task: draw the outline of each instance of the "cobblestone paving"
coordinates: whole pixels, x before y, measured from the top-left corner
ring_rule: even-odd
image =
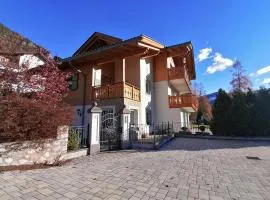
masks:
[[[270,200],[270,142],[250,142],[192,139],[187,139],[177,138],[169,144],[159,151],[136,152],[132,151],[108,153],[102,153],[95,156],[79,158],[64,166],[21,172],[7,172],[0,174],[0,199],[24,199],[28,200],[33,199],[85,199],[97,200],[104,199],[111,199],[115,200],[119,199],[142,200],[163,199],[167,200],[176,199],[207,199],[211,200],[232,199],[247,199],[254,200],[261,199]],[[262,160],[249,160],[245,156],[258,156]]]

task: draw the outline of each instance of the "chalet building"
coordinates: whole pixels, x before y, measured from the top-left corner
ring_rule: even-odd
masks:
[[[7,27],[0,23],[0,71],[4,69],[8,66],[15,71],[24,66],[29,70],[34,70],[41,66],[43,66],[45,62],[42,58],[39,53],[39,49],[43,48],[21,35],[11,30]],[[18,93],[18,88],[19,88],[17,83],[12,83],[12,88],[8,88],[4,87],[5,83],[1,85],[0,92],[1,95],[8,91],[12,90],[16,90]],[[32,90],[24,88],[23,90],[22,87],[20,92],[27,93]]]
[[[88,115],[87,111],[93,102],[97,102],[98,107],[102,108],[102,115],[109,113],[116,115],[124,106],[131,111],[130,124],[149,124],[159,122],[171,122],[182,123],[182,127],[189,123],[189,117],[190,113],[196,111],[198,107],[198,103],[196,98],[192,93],[190,81],[196,78],[194,62],[193,48],[191,42],[188,42],[167,47],[147,36],[141,35],[126,40],[96,32],[70,57],[63,59],[62,68],[73,72],[73,76],[70,80],[70,91],[65,100],[74,107],[75,119],[73,125],[80,126],[86,125],[88,120]]]

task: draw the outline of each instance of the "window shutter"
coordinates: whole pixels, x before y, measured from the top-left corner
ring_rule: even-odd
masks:
[[[101,69],[97,69],[97,70],[93,68],[93,80],[92,78],[93,82],[92,80],[92,86],[100,86],[101,84]]]

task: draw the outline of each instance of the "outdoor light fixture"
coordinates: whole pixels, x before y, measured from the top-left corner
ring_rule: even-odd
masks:
[[[81,117],[82,114],[80,109],[77,109],[77,115]]]

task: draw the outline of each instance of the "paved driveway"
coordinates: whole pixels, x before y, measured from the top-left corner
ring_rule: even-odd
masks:
[[[183,139],[179,138],[174,140],[169,144],[159,151],[137,152],[127,152],[105,153],[90,157],[84,157],[73,161],[66,166],[22,172],[11,172],[0,174],[0,199],[94,199],[179,199],[253,199],[251,200],[260,199],[270,200],[270,142],[250,142],[192,139]],[[245,156],[257,156],[262,160],[249,160]]]

